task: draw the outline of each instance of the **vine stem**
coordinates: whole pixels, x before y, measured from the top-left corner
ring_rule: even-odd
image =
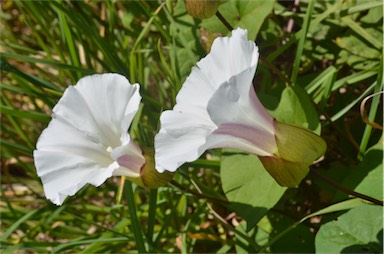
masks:
[[[229,23],[221,14],[218,10],[216,13],[217,18],[221,21],[226,28],[230,31],[234,30],[234,29]]]
[[[315,170],[312,169],[310,170],[311,174],[327,183],[336,189],[353,196],[366,200],[377,205],[384,206],[384,202],[382,201],[363,194],[353,191],[341,185],[329,178],[322,175]]]
[[[185,187],[174,180],[173,179],[170,183],[176,187],[183,191],[191,194],[195,196],[203,198],[214,201],[225,204],[229,204],[230,202],[226,200],[222,199],[202,193],[191,190],[190,190],[186,188]]]

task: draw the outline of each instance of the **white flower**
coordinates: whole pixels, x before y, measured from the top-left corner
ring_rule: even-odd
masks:
[[[176,98],[177,103],[173,110],[163,112],[161,116],[161,129],[155,138],[156,160],[156,167],[159,172],[167,171],[174,171],[184,163],[193,161],[200,157],[207,149],[226,147],[236,148],[262,156],[270,156],[277,151],[274,135],[274,125],[273,118],[267,113],[257,97],[252,85],[252,81],[256,70],[258,58],[258,49],[253,41],[248,41],[246,30],[238,29],[232,32],[232,37],[217,38],[212,45],[211,52],[197,63],[183,85]]]
[[[127,131],[138,109],[141,99],[138,84],[131,85],[125,77],[118,74],[102,74],[84,77],[74,86],[69,86],[53,110],[52,120],[39,138],[34,153],[35,163],[37,170],[37,174],[41,177],[46,197],[56,204],[61,205],[67,196],[72,196],[85,185],[89,183],[95,186],[100,185],[113,175],[132,177],[138,177],[145,161],[142,151],[130,137]]]
[[[160,172],[169,171],[173,172],[184,163],[196,160],[208,149],[219,148],[234,148],[258,155],[265,168],[281,186],[295,186],[305,177],[313,160],[321,156],[325,151],[325,142],[318,136],[307,130],[286,124],[280,123],[267,113],[257,97],[252,83],[258,62],[258,49],[254,42],[248,40],[246,30],[238,28],[232,32],[232,37],[217,38],[213,43],[210,53],[198,62],[187,78],[176,98],[176,104],[173,109],[163,112],[160,118],[161,128],[155,139],[155,151],[156,169]]]

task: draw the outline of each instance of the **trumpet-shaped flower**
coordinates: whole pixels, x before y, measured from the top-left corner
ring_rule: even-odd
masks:
[[[259,55],[257,46],[247,38],[247,30],[237,29],[232,32],[232,37],[217,38],[212,45],[211,52],[197,63],[197,67],[193,67],[191,73],[187,78],[176,98],[176,104],[172,110],[163,112],[160,119],[161,123],[161,128],[155,139],[155,150],[156,168],[159,172],[168,171],[174,171],[184,163],[193,161],[200,157],[207,149],[222,148],[234,148],[258,155],[266,169],[276,180],[280,184],[286,186],[296,186],[308,172],[308,166],[325,152],[325,143],[320,137],[304,129],[278,122],[271,116],[266,111],[256,95],[252,82],[256,69]]]
[[[34,153],[35,163],[37,170],[37,174],[41,177],[46,197],[56,204],[61,205],[66,197],[73,195],[86,184],[97,186],[101,185],[108,178],[114,175],[125,176],[132,178],[140,178],[140,172],[145,162],[145,158],[139,146],[132,140],[127,132],[132,120],[138,109],[141,99],[138,84],[131,85],[125,77],[117,74],[98,74],[81,78],[75,86],[69,86],[53,110],[52,120],[39,138]]]

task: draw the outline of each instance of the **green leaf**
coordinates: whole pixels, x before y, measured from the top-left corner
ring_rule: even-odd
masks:
[[[375,198],[378,199],[383,199],[383,188],[382,190],[383,182],[383,164],[379,164],[375,169],[368,173],[368,174],[363,180],[356,188],[355,191]]]
[[[368,205],[363,205],[352,209],[343,215],[339,216],[337,220],[329,222],[323,225],[316,236],[315,242],[316,252],[319,253],[383,253],[383,207]]]
[[[383,144],[377,144],[369,149],[364,156],[362,162],[355,168],[351,170],[351,172],[343,183],[343,186],[345,186],[355,190],[355,191],[374,198],[379,199],[383,199]]]
[[[356,198],[355,199],[351,199],[340,202],[329,206],[325,208],[313,213],[306,216],[300,220],[294,223],[288,227],[283,230],[282,230],[272,238],[270,240],[267,244],[266,243],[260,251],[259,249],[259,253],[264,253],[266,249],[274,244],[280,239],[282,238],[292,230],[294,229],[303,222],[311,217],[325,214],[344,210],[353,208],[364,204],[362,199]]]
[[[267,173],[257,156],[253,155],[235,154],[237,155],[224,155],[222,158],[221,168],[220,173],[224,192],[228,200],[232,202],[230,208],[236,212],[247,221],[247,226],[248,230],[256,225],[256,224],[267,211],[276,204],[285,191],[287,189],[278,185],[274,179]]]
[[[343,23],[350,27],[355,33],[357,35],[361,36],[361,38],[379,50],[382,49],[382,33],[381,35],[377,33],[379,31],[372,31],[376,33],[377,37],[372,35],[371,30],[368,31],[368,29],[361,26],[348,16],[349,17],[344,17],[341,19]]]
[[[382,30],[375,27],[361,26],[356,23],[349,18],[344,18],[342,22],[346,22],[352,26],[350,31],[349,31],[342,36],[335,39],[336,45],[342,49],[337,60],[337,63],[341,64],[345,62],[349,65],[355,69],[360,70],[366,70],[374,67],[378,67],[380,59],[381,53],[381,48],[380,43],[382,40]],[[368,41],[376,45],[375,47],[367,43],[367,39]],[[358,29],[352,31],[355,25]],[[378,38],[378,39],[371,40],[367,38]]]
[[[274,1],[269,0],[247,1],[241,1],[231,0],[223,4],[219,8],[219,10],[222,15],[229,23],[234,29],[238,27],[244,28],[248,30],[248,35],[249,39],[254,40],[256,37],[265,19],[271,12],[273,8]],[[202,21],[202,26],[209,32],[214,33],[218,32],[224,34],[228,34],[228,30],[216,16],[211,17]]]
[[[368,9],[369,9],[368,13],[361,19],[362,22],[371,24],[375,24],[379,22],[383,17],[383,2],[379,0],[380,1],[370,1],[359,5],[353,10],[358,11],[365,11]]]
[[[271,112],[271,113],[277,120],[281,122],[295,125],[309,129],[319,134],[321,128],[318,114],[309,96],[305,90],[298,86],[293,87],[287,87],[283,90],[280,101],[276,109]]]

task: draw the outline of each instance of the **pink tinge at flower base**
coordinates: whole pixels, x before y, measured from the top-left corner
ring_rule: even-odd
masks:
[[[264,166],[280,185],[287,186],[296,186],[308,172],[308,166],[325,152],[325,142],[318,136],[307,130],[278,122],[266,112],[256,95],[252,82],[256,70],[258,59],[258,49],[254,42],[248,40],[246,30],[239,28],[231,32],[233,36],[218,38],[214,41],[210,53],[197,63],[197,67],[193,67],[191,73],[187,78],[176,98],[176,104],[173,109],[163,112],[160,119],[161,123],[161,128],[155,139],[155,150],[156,168],[159,172],[174,171],[186,162],[191,162],[199,158],[207,149],[222,148],[234,148],[258,155]],[[287,152],[287,146],[291,146],[293,153]],[[286,136],[294,134],[294,139]],[[308,155],[303,155],[302,151],[308,152]]]
[[[140,171],[146,161],[140,148],[130,137],[127,131],[138,109],[141,99],[138,84],[131,85],[124,76],[117,74],[97,74],[80,79],[75,86],[69,86],[53,110],[52,120],[39,138],[34,153],[35,163],[37,170],[37,174],[41,177],[46,197],[57,205],[61,205],[66,197],[73,195],[85,185],[90,184],[96,186],[100,185],[113,175],[125,176],[135,178],[140,177]]]

